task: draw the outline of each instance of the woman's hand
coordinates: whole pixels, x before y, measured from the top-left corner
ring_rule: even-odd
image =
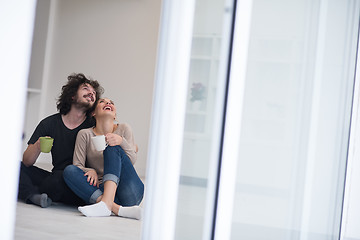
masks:
[[[89,184],[95,186],[99,187],[99,183],[97,174],[95,170],[93,169],[90,170],[83,175],[86,176],[87,176],[87,182],[89,182]]]
[[[109,146],[113,146],[120,145],[122,143],[123,139],[122,137],[116,134],[112,133],[109,133],[105,135],[106,142],[107,142]]]

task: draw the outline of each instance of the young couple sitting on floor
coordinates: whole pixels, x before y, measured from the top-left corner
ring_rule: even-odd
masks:
[[[112,100],[105,98],[100,98],[103,90],[97,81],[89,79],[82,73],[69,75],[67,84],[62,87],[62,91],[57,103],[58,113],[45,118],[37,126],[29,141],[21,162],[18,197],[27,203],[31,203],[45,208],[51,206],[51,201],[80,206],[78,208],[81,213],[88,217],[116,215],[140,220],[142,211],[139,205],[143,199],[144,185],[133,167],[137,157],[137,148],[131,128],[128,124],[116,124],[116,108]],[[51,151],[53,168],[50,172],[35,166],[33,166],[41,152],[40,143],[40,137],[53,137],[53,144]],[[92,139],[96,136],[105,136],[106,146],[104,150],[97,150]]]

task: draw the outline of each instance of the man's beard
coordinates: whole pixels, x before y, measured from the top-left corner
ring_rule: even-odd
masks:
[[[73,104],[78,108],[84,109],[84,111],[85,111],[89,110],[92,106],[90,102],[78,101],[78,97],[76,95],[73,101]]]

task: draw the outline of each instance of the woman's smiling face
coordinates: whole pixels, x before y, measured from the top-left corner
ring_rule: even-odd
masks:
[[[108,116],[108,115],[115,119],[116,113],[116,108],[113,101],[107,98],[100,98],[94,111],[94,116],[95,118],[101,116]]]

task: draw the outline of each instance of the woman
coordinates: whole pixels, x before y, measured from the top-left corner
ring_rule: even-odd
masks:
[[[90,205],[77,208],[86,216],[110,216],[112,212],[118,216],[141,219],[141,208],[138,206],[143,198],[144,186],[137,174],[133,166],[136,160],[137,149],[130,126],[126,124],[114,124],[116,113],[116,108],[114,104],[110,99],[102,98],[98,102],[93,113],[96,123],[95,127],[81,130],[77,135],[73,160],[73,164],[65,168],[64,173],[64,179],[68,186],[81,198]],[[104,151],[97,151],[91,140],[93,136],[105,135],[107,146]]]

